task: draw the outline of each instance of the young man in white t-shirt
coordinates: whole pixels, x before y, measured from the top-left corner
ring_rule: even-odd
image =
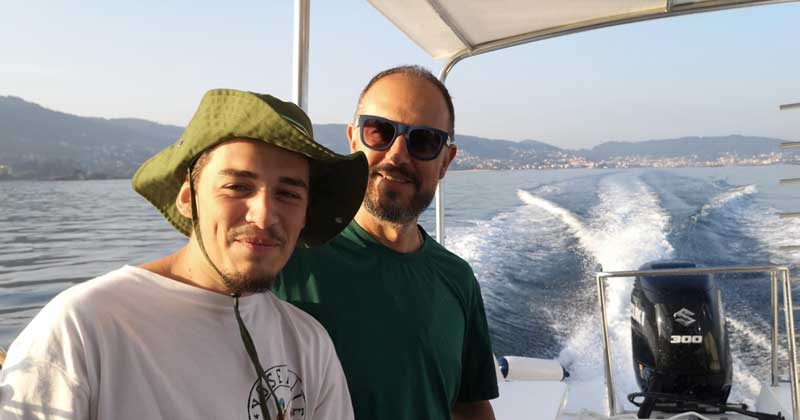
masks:
[[[318,246],[336,235],[349,223],[361,203],[366,183],[367,165],[363,154],[339,156],[313,141],[311,123],[299,107],[266,95],[230,90],[208,91],[180,140],[145,162],[134,177],[132,185],[180,231],[189,237],[188,244],[172,255],[138,266],[127,266],[66,290],[46,305],[12,344],[0,375],[0,418],[94,419],[353,419],[352,408],[345,378],[329,337],[314,319],[268,292],[274,279],[296,246]]]

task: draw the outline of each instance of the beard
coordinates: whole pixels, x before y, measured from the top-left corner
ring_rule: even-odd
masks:
[[[225,269],[220,272],[223,283],[226,287],[229,293],[236,293],[240,294],[249,293],[261,293],[270,291],[277,276],[277,272],[270,272],[264,268],[260,268],[246,273]],[[263,231],[247,226],[236,228],[228,232],[229,241],[233,241],[238,238],[247,237],[265,236],[274,241],[279,242],[281,247],[286,246],[287,240],[286,235],[277,226],[273,225]]]
[[[388,164],[383,164],[370,169],[368,185],[363,204],[366,210],[377,219],[387,222],[401,225],[415,222],[420,214],[429,206],[433,199],[435,191],[427,192],[421,190],[421,183],[419,179],[410,169],[403,165],[399,166]],[[400,195],[396,191],[388,190],[381,192],[375,181],[379,176],[380,172],[397,174],[409,180],[413,187],[414,192],[408,202],[402,202]]]
[[[274,282],[277,276],[276,274],[265,274],[258,276],[250,276],[238,273],[226,271],[221,273],[223,282],[230,294],[238,294],[263,293],[271,290]]]

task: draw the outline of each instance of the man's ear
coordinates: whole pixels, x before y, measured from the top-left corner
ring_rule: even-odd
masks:
[[[182,185],[177,195],[175,205],[180,214],[187,218],[191,219],[192,217],[191,195],[191,191],[188,179]]]
[[[444,177],[449,166],[455,157],[457,152],[457,146],[454,144],[451,145],[447,146],[446,145],[443,151],[444,156],[445,154],[443,163],[440,169],[439,178],[440,180]]]
[[[350,124],[349,125],[348,123],[346,132],[350,148],[351,153],[353,153],[357,150],[357,146],[358,142],[355,138],[356,130],[357,127]]]

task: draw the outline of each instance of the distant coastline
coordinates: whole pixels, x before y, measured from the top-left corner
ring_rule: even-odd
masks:
[[[143,162],[158,151],[174,143],[182,135],[183,127],[164,125],[140,119],[111,119],[82,117],[48,109],[18,97],[0,96],[0,180],[74,180],[129,179]],[[618,169],[627,168],[670,168],[766,165],[800,163],[800,154],[794,150],[781,151],[780,146],[784,140],[757,136],[732,135],[711,137],[688,137],[627,142],[606,142],[589,149],[573,150],[561,148],[538,140],[515,141],[485,138],[461,134],[456,136],[457,154],[449,170],[510,170],[600,168]],[[345,124],[314,124],[315,140],[339,154],[349,154],[349,147],[343,136]]]
[[[652,168],[656,169],[675,168],[704,168],[737,167],[772,166],[785,165],[799,165],[800,162],[775,162],[773,163],[737,163],[721,165],[709,165],[658,166],[654,165],[650,166],[601,166],[587,167],[583,166],[548,168],[472,168],[460,169],[458,168],[450,169],[450,172],[477,173],[482,172],[501,172],[550,170],[573,169],[633,169]],[[119,176],[115,177],[101,176],[64,177],[42,178],[31,177],[17,178],[5,176],[0,176],[0,182],[8,182],[39,181],[43,182],[64,181],[91,181],[114,180],[130,180],[132,176]]]

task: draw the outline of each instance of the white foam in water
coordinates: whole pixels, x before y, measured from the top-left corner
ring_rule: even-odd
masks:
[[[746,321],[740,320],[732,314],[728,314],[727,322],[730,344],[732,352],[734,376],[732,390],[728,401],[740,402],[753,406],[761,387],[761,382],[770,379],[770,367],[769,360],[771,349],[770,325],[766,322],[750,319]],[[788,354],[785,348],[779,344],[778,351],[778,359],[785,367],[788,360]],[[753,366],[759,366],[758,371],[753,371]],[[751,349],[745,352],[745,348]]]
[[[758,322],[752,319],[745,322],[739,320],[729,313],[726,319],[729,334],[732,339],[737,339],[746,340],[749,346],[754,346],[767,355],[771,352],[771,339],[769,335],[763,332],[771,331],[769,325],[765,322]],[[779,357],[786,359],[788,355],[784,347],[779,347],[778,350]]]
[[[763,248],[769,253],[769,261],[763,261],[764,264],[787,264],[796,265],[800,264],[800,250],[786,251],[780,247],[798,245],[800,236],[800,224],[794,219],[783,219],[779,217],[780,210],[756,200],[742,200],[746,198],[751,198],[757,194],[758,190],[755,185],[747,185],[723,192],[714,197],[705,205],[701,208],[698,217],[709,217],[713,211],[718,211],[729,216],[737,221],[738,225],[747,237],[758,240]]]
[[[583,236],[582,234],[584,227],[582,222],[572,213],[568,210],[561,207],[550,201],[540,197],[533,195],[526,191],[518,190],[517,193],[518,197],[526,204],[536,206],[545,210],[549,213],[554,215],[561,219],[566,225],[570,227],[579,238]]]
[[[755,397],[759,394],[761,387],[761,383],[758,377],[752,374],[747,365],[736,352],[732,352],[732,366],[733,372],[731,393],[729,395],[728,401],[732,403],[744,403],[751,407],[755,406]]]
[[[536,253],[528,253],[524,256],[534,265],[552,258],[552,253],[560,253],[567,248],[565,241],[571,237],[564,227],[553,223],[551,214],[531,210],[529,207],[521,207],[512,211],[501,213],[487,221],[474,221],[474,226],[462,227],[454,227],[448,230],[448,249],[468,261],[482,286],[483,293],[488,298],[493,296],[494,283],[503,283],[497,286],[504,288],[510,287],[503,270],[509,262],[520,259],[519,250],[525,248],[530,239],[529,235],[519,233],[536,232],[537,237],[546,239],[537,248]]]
[[[518,192],[519,197],[528,205],[535,206],[556,216],[573,231],[584,251],[607,271],[636,269],[645,262],[668,258],[672,255],[673,250],[667,239],[669,216],[661,207],[657,197],[639,180],[622,174],[603,178],[598,192],[600,199],[598,206],[592,210],[590,219],[584,224],[575,215],[549,201],[523,191]],[[618,398],[638,389],[632,372],[629,306],[632,283],[631,279],[617,279],[607,282],[607,309],[613,358],[613,372]],[[601,379],[603,374],[602,344],[598,326],[598,314],[590,313],[571,333],[560,355],[562,363],[568,364],[572,380],[581,381]]]
[[[800,265],[800,249],[788,251],[780,248],[786,246],[793,246],[800,245],[800,223],[795,219],[783,219],[778,215],[779,211],[773,207],[759,203],[754,203],[743,211],[741,217],[742,223],[741,227],[749,237],[757,239],[769,254],[769,263],[776,264]]]
[[[721,208],[728,205],[737,200],[756,194],[758,191],[755,185],[746,185],[748,186],[737,187],[731,190],[719,194],[702,207],[700,211],[700,217],[705,217],[713,210]]]

